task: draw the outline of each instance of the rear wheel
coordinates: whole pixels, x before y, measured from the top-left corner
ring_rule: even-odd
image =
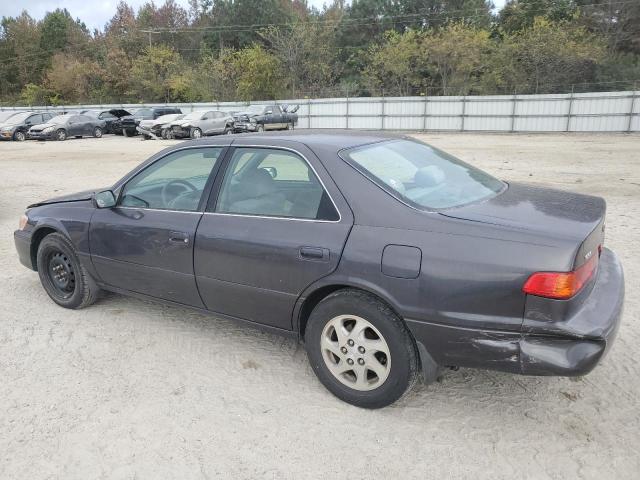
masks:
[[[99,288],[88,274],[79,261],[73,246],[67,238],[60,234],[54,233],[45,237],[40,243],[37,253],[37,266],[40,279],[45,291],[55,303],[66,308],[77,309],[90,305],[97,299]]]
[[[63,141],[67,139],[67,132],[63,129],[59,129],[56,133],[56,139],[59,141]]]
[[[196,127],[197,128],[193,128],[190,133],[191,138],[196,139],[201,138],[202,136],[202,131],[201,129]]]
[[[403,396],[415,383],[419,369],[418,355],[414,340],[404,323],[387,305],[371,294],[357,290],[345,289],[331,294],[320,302],[310,315],[305,334],[305,343],[310,363],[319,380],[337,397],[351,404],[365,408],[380,408],[391,404]]]
[[[21,131],[18,131],[14,133],[13,138],[16,141],[25,141],[26,139],[26,135],[25,133]]]
[[[225,129],[224,134],[227,135],[232,135],[233,133],[233,128],[229,126],[228,125]]]
[[[95,127],[93,131],[93,136],[96,138],[100,138],[103,136],[103,132],[102,128],[98,127]]]

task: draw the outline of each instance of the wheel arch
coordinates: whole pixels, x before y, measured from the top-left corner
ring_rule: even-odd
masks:
[[[327,283],[310,287],[300,298],[294,309],[294,317],[295,321],[294,326],[300,338],[304,343],[304,334],[309,317],[314,308],[326,297],[337,291],[345,289],[358,290],[369,294],[375,297],[393,311],[403,322],[415,344],[419,362],[421,366],[422,373],[425,383],[429,384],[436,380],[442,371],[442,367],[438,364],[435,361],[424,345],[416,339],[413,333],[406,323],[403,316],[400,311],[389,296],[382,290],[370,284],[350,282],[335,282]]]
[[[37,254],[39,246],[44,238],[49,235],[55,233],[61,234],[71,241],[67,231],[61,224],[59,225],[54,222],[45,222],[37,225],[31,237],[30,252],[30,258],[33,266],[33,270],[37,271]]]

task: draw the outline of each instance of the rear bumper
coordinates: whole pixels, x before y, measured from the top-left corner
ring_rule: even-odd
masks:
[[[21,264],[30,269],[35,270],[31,257],[31,233],[20,230],[16,230],[14,233],[14,241],[15,245],[18,255]]]
[[[407,324],[418,342],[422,344],[437,363],[441,365],[491,369],[526,375],[544,375],[577,376],[586,374],[592,370],[610,349],[619,327],[623,310],[624,294],[624,277],[622,267],[616,255],[608,249],[604,249],[601,256],[598,275],[591,291],[581,306],[570,314],[565,321],[552,323],[545,329],[540,321],[524,320],[521,332],[480,330],[433,324],[417,321],[407,320]]]

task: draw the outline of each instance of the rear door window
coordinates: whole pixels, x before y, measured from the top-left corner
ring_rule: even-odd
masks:
[[[321,220],[330,221],[337,221],[339,216],[330,198],[315,173],[304,159],[293,152],[277,149],[244,147],[235,149],[222,183],[215,211],[221,213]]]

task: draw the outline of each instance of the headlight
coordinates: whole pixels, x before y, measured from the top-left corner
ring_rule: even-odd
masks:
[[[41,132],[43,133],[47,133],[51,132],[56,128],[52,126],[51,126],[46,128]]]
[[[20,217],[19,224],[19,230],[24,230],[28,222],[28,218],[26,214],[24,214]]]

